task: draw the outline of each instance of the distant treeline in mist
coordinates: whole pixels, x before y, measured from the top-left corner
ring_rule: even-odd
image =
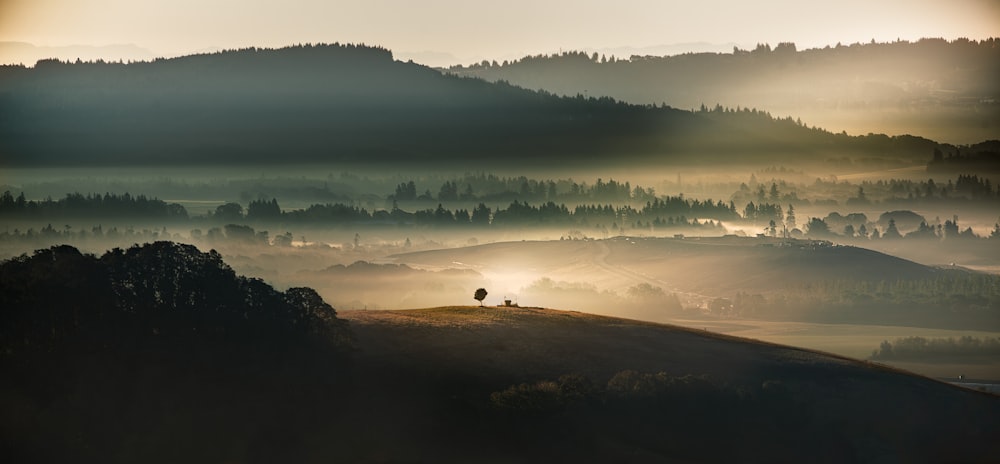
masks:
[[[933,239],[945,240],[982,238],[969,228],[961,231],[957,216],[942,222],[932,221],[908,210],[885,212],[874,222],[862,213],[840,214],[834,211],[823,218],[810,217],[800,223],[791,204],[784,208],[779,204],[749,202],[739,213],[733,202],[691,199],[681,196],[654,196],[641,207],[617,204],[579,204],[573,207],[551,201],[536,204],[515,200],[506,207],[491,207],[482,202],[471,208],[445,208],[440,202],[437,207],[407,211],[398,207],[393,194],[393,208],[369,210],[353,204],[337,203],[314,204],[302,209],[283,210],[276,199],[251,200],[246,208],[235,202],[225,203],[204,216],[190,217],[182,205],[130,194],[85,195],[74,193],[58,200],[26,200],[22,191],[16,198],[7,190],[0,197],[0,216],[8,219],[61,221],[66,219],[117,220],[162,220],[164,225],[191,224],[226,224],[227,228],[248,227],[240,224],[258,224],[342,227],[368,226],[457,227],[595,227],[607,233],[624,233],[627,229],[652,232],[681,229],[721,234],[726,232],[721,221],[766,225],[761,233],[771,237],[855,240]],[[39,230],[6,229],[0,236],[7,238],[85,238],[88,233],[85,229],[74,230],[67,224],[62,231],[50,224]],[[95,237],[141,236],[149,239],[172,238],[166,229],[137,232],[130,227],[120,231],[115,226],[105,230],[98,224],[88,234]],[[638,186],[631,192],[626,184],[598,181],[592,189],[611,189],[604,195],[630,198],[636,192],[642,192],[644,198],[654,195]],[[270,241],[263,237],[212,227],[205,232],[211,239],[256,237],[253,241]],[[958,188],[950,185],[942,191],[989,186],[989,181],[981,182],[975,176],[959,177]],[[1000,240],[1000,224],[996,224],[988,238]],[[398,186],[397,194],[413,189],[413,182]],[[770,197],[778,197],[776,184],[772,184]],[[937,191],[929,180],[928,196]],[[861,187],[857,201],[866,200]],[[447,181],[442,189],[456,185]]]
[[[529,201],[560,201],[575,202],[593,200],[627,202],[644,202],[658,198],[653,188],[645,188],[637,185],[633,188],[630,182],[621,182],[611,179],[605,182],[602,178],[598,178],[592,185],[567,179],[554,180],[550,179],[536,180],[524,176],[512,177],[503,177],[492,174],[479,173],[466,175],[456,179],[444,182],[437,191],[436,196],[429,188],[418,194],[418,187],[413,180],[398,185],[388,199],[395,201],[506,201],[516,200]]]
[[[5,191],[0,197],[0,216],[26,218],[94,218],[163,219],[167,220],[188,219],[188,213],[182,205],[140,195],[104,193],[104,195],[71,193],[58,200],[47,198],[40,201],[26,200],[23,191],[16,197],[9,191]]]
[[[946,182],[888,179],[855,184],[816,178],[812,183],[796,183],[780,178],[762,182],[752,175],[749,183],[740,183],[727,202],[687,198],[683,195],[660,195],[652,188],[598,177],[594,183],[569,179],[534,179],[523,176],[505,177],[478,172],[447,180],[434,189],[421,187],[413,180],[399,183],[392,192],[382,196],[369,192],[359,192],[354,184],[330,185],[330,181],[293,179],[260,179],[232,181],[241,198],[246,198],[248,210],[231,205],[216,211],[216,216],[237,220],[246,217],[254,220],[281,218],[282,212],[275,199],[264,202],[252,198],[267,198],[266,192],[277,192],[293,199],[312,197],[339,198],[343,206],[349,204],[383,202],[413,211],[415,205],[437,202],[447,205],[507,202],[583,204],[624,204],[643,209],[644,213],[729,220],[742,219],[766,223],[772,219],[779,225],[792,207],[810,205],[835,207],[842,204],[849,207],[947,206],[957,202],[990,205],[1000,200],[1000,185],[994,185],[988,177],[975,174],[960,174]],[[60,199],[27,200],[24,191],[7,191],[0,195],[0,215],[41,218],[63,215],[99,217],[125,217],[183,219],[189,214],[181,204],[166,202],[140,194],[121,193],[89,194],[71,193]],[[187,186],[202,195],[234,195],[234,192],[204,191],[204,185]],[[183,184],[161,179],[158,183],[169,185],[172,194]],[[795,176],[795,173],[764,170],[761,174]],[[843,224],[830,222],[834,233],[841,233]],[[373,183],[371,179],[350,178],[354,181]],[[724,189],[728,183],[709,188]],[[914,225],[899,225],[906,229],[914,229]]]
[[[973,172],[995,174],[1000,173],[1000,140],[992,140],[970,146],[964,149],[958,148],[950,150],[946,154],[939,149],[934,150],[932,159],[928,164],[928,171],[934,173],[964,173]]]
[[[1000,39],[992,38],[980,41],[959,39],[950,42],[942,39],[924,39],[914,42],[854,44],[801,50],[793,43],[759,44],[752,50],[734,49],[732,53],[691,53],[672,56],[640,56],[618,57],[575,51],[529,56],[511,61],[485,61],[467,66],[453,66],[446,71],[459,75],[480,77],[491,81],[504,80],[529,88],[545,89],[563,95],[583,94],[606,95],[632,102],[668,102],[682,108],[696,108],[703,103],[730,102],[761,106],[768,104],[780,106],[822,102],[830,106],[849,106],[909,102],[925,99],[941,102],[970,99],[973,103],[984,97],[996,97],[998,83],[987,78],[998,74],[1000,58]],[[746,97],[754,94],[761,100],[747,102]]]
[[[716,298],[708,304],[710,312],[717,315],[781,320],[789,319],[837,323],[865,322],[934,327],[1000,329],[1000,276],[966,271],[940,269],[935,278],[902,278],[890,281],[854,279],[846,275],[841,279],[818,280],[803,284],[797,283],[784,286],[780,292],[765,294],[739,291],[731,298]]]
[[[699,223],[695,217],[740,218],[733,206],[711,200],[699,201],[676,196],[662,199],[655,198],[640,210],[629,206],[597,205],[579,205],[573,208],[551,202],[535,205],[515,200],[506,208],[491,208],[482,203],[471,209],[446,209],[440,203],[436,209],[425,209],[408,212],[398,208],[369,212],[366,208],[341,203],[312,205],[304,209],[282,210],[276,199],[250,201],[246,210],[239,203],[228,203],[218,206],[210,218],[220,221],[272,222],[298,224],[354,225],[359,224],[436,225],[472,225],[489,226],[599,223],[603,221],[610,227],[615,221],[629,221],[642,227],[675,225],[716,226],[714,222]],[[142,196],[120,195],[84,195],[76,193],[59,200],[27,201],[21,193],[15,199],[9,191],[0,196],[0,216],[23,218],[58,219],[62,217],[116,218],[121,217],[176,219],[189,219],[184,206]]]
[[[470,210],[465,208],[449,209],[440,204],[436,207],[408,212],[396,207],[390,210],[381,209],[370,212],[365,208],[340,203],[312,205],[303,209],[282,211],[276,200],[252,200],[244,217],[239,204],[229,203],[218,208],[214,217],[227,220],[243,219],[251,223],[301,224],[350,225],[473,226],[487,227],[526,226],[603,225],[610,229],[626,226],[645,227],[699,227],[724,229],[715,221],[708,219],[699,222],[700,212],[711,211],[710,217],[719,216],[739,217],[730,207],[719,202],[677,199],[673,201],[656,199],[639,209],[630,206],[598,205],[581,205],[571,208],[551,201],[536,205],[515,200],[507,207],[492,208],[481,203]]]
[[[445,75],[418,64],[394,61],[389,50],[359,45],[322,44],[270,49],[253,48],[135,63],[66,63],[45,59],[32,67],[0,66],[0,151],[4,165],[204,165],[339,162],[393,162],[414,167],[439,162],[460,162],[467,166],[525,164],[598,165],[627,160],[668,161],[690,157],[704,163],[786,158],[813,159],[834,152],[844,157],[921,159],[942,145],[916,137],[847,136],[809,128],[797,123],[743,111],[726,113],[681,111],[662,105],[622,103],[607,97],[560,97],[545,91],[526,90],[513,85]]]
[[[894,342],[883,341],[877,349],[873,351],[870,359],[882,361],[931,361],[938,359],[953,361],[961,360],[966,362],[985,361],[995,361],[1000,359],[1000,338],[962,336],[958,338],[936,338],[914,337],[897,338]]]
[[[509,83],[531,89],[544,89],[559,95],[600,95],[638,104],[665,102],[677,108],[693,109],[716,104],[764,109],[844,127],[855,133],[869,133],[872,127],[885,127],[933,137],[950,133],[977,142],[997,133],[1000,104],[995,100],[1000,92],[1000,39],[946,41],[930,38],[912,42],[838,44],[822,48],[799,50],[794,43],[759,44],[752,51],[735,48],[732,53],[691,53],[672,56],[639,56],[619,57],[575,51],[529,56],[514,61],[484,61],[468,66],[454,66],[444,71],[451,74]]]

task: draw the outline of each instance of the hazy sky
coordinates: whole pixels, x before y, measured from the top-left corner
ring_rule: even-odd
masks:
[[[0,0],[0,41],[20,41],[44,46],[134,44],[166,57],[204,49],[256,46],[274,47],[305,42],[361,42],[382,45],[400,54],[419,52],[449,53],[463,62],[482,58],[499,59],[567,49],[588,50],[694,42],[735,43],[748,48],[759,42],[795,41],[800,49],[834,44],[932,37],[980,39],[1000,35],[1000,0],[763,0],[629,0],[605,1],[583,0],[433,0],[429,1],[367,0]]]

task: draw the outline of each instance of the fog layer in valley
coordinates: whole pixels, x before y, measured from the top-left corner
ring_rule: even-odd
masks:
[[[310,286],[337,309],[392,309],[474,304],[473,289],[488,288],[485,304],[549,307],[691,326],[828,350],[852,356],[866,356],[883,340],[916,335],[978,336],[998,332],[995,287],[970,268],[995,273],[1000,266],[995,228],[997,194],[995,178],[926,171],[840,171],[837,177],[817,166],[734,169],[716,175],[690,168],[638,174],[638,181],[591,171],[558,178],[545,170],[528,175],[402,171],[388,176],[374,168],[229,171],[211,168],[149,170],[12,170],[4,180],[2,250],[6,257],[65,242],[97,255],[110,248],[160,240],[190,243],[204,250],[216,249],[239,274],[260,278],[280,289]],[[778,321],[795,321],[806,335],[795,336]],[[917,369],[943,376],[946,367],[924,364]],[[988,365],[966,371],[990,372]]]

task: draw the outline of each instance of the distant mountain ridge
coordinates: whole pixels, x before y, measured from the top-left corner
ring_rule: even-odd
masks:
[[[569,51],[557,54],[530,56],[504,63],[488,62],[449,68],[444,72],[494,81],[502,80],[531,89],[543,89],[561,95],[607,96],[636,104],[664,102],[674,107],[690,109],[719,104],[735,107],[751,107],[782,115],[791,115],[839,133],[843,128],[853,133],[896,131],[938,138],[947,131],[971,144],[1000,135],[1000,39],[968,40],[924,39],[914,42],[855,44],[798,51],[794,43],[760,44],[753,50],[734,48],[728,53],[691,53],[672,55],[647,54],[617,55]]]
[[[379,47],[334,44],[267,49],[253,48],[137,63],[65,63],[54,60],[41,61],[34,67],[0,66],[0,163],[5,165],[144,164],[245,164],[338,162],[461,163],[467,166],[519,163],[592,165],[627,160],[663,162],[692,156],[702,162],[728,162],[785,156],[810,159],[835,151],[838,156],[853,155],[926,161],[938,143],[920,138],[852,137],[811,129],[790,120],[776,120],[763,113],[741,111],[691,112],[664,107],[631,105],[607,98],[565,97],[526,90],[507,84],[443,75],[425,66],[394,61],[390,51]]]

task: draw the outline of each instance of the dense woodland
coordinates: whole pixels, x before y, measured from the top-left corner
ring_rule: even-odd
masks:
[[[1000,38],[978,41],[959,39],[950,42],[940,39],[924,39],[914,42],[836,44],[824,48],[798,50],[794,43],[760,44],[753,50],[734,49],[732,53],[693,53],[671,56],[641,56],[619,57],[568,51],[557,54],[528,56],[511,62],[484,61],[473,65],[451,67],[448,72],[494,80],[502,79],[530,88],[543,88],[561,94],[575,95],[586,91],[593,95],[607,95],[633,102],[668,101],[682,108],[695,108],[706,102],[739,102],[744,99],[748,81],[766,98],[760,106],[774,105],[783,107],[806,100],[825,98],[828,105],[847,106],[910,102],[918,100],[977,100],[984,96],[994,96],[997,86],[986,77],[996,75],[1000,52]],[[860,84],[838,88],[838,84],[850,79],[843,76],[864,76]],[[822,85],[810,89],[805,86],[818,80]],[[919,85],[903,86],[915,79]],[[743,102],[752,107],[756,102]],[[950,89],[946,95],[940,89]]]
[[[619,57],[568,51],[557,54],[529,56],[509,62],[484,61],[473,65],[451,67],[445,71],[456,75],[480,77],[490,81],[507,82],[531,89],[543,89],[561,95],[603,95],[637,104],[666,103],[675,107],[691,109],[718,104],[764,110],[775,114],[790,115],[827,128],[861,134],[873,132],[918,134],[940,140],[962,140],[967,144],[995,138],[1000,126],[1000,104],[995,100],[999,90],[996,77],[1000,71],[1000,40],[995,38],[979,41],[960,39],[950,41],[927,38],[914,42],[836,44],[822,48],[800,50],[794,43],[760,44],[752,50],[733,49],[732,53],[690,53],[672,56],[641,56]]]
[[[161,343],[197,346],[216,343],[279,348],[289,344],[305,343],[314,336],[320,343],[344,343],[350,338],[345,325],[336,319],[336,312],[310,288],[293,288],[280,293],[260,280],[237,276],[217,252],[202,253],[193,246],[162,241],[126,249],[114,249],[99,257],[84,254],[65,244],[0,263],[0,318],[0,348],[5,362],[27,359],[53,352],[63,353],[78,350],[137,350],[133,343],[153,332]]]
[[[272,50],[254,48],[140,63],[65,63],[43,60],[34,67],[0,66],[0,145],[7,165],[172,165],[238,163],[243,165],[300,162],[391,162],[409,166],[442,161],[457,162],[470,167],[512,163],[593,166],[630,159],[649,162],[685,159],[693,153],[714,153],[712,158],[697,157],[699,163],[824,156],[828,151],[871,159],[921,159],[940,144],[917,137],[852,136],[835,134],[764,115],[738,111],[723,113],[682,111],[659,105],[626,104],[607,97],[560,97],[545,91],[530,91],[512,85],[444,75],[420,65],[393,61],[390,51],[374,47],[320,43]]]

